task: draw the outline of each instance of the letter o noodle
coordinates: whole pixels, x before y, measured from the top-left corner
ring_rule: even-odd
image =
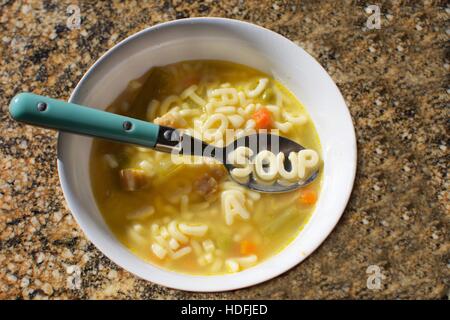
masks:
[[[254,160],[255,164],[255,170],[256,174],[261,180],[266,181],[272,181],[276,177],[278,172],[276,156],[271,152],[267,150],[263,150],[256,155]],[[265,163],[267,166],[266,171],[264,167]]]
[[[206,140],[212,140],[216,137],[218,138],[223,137],[223,135],[228,126],[228,119],[225,115],[221,114],[214,114],[208,118],[203,125],[202,130],[204,131],[203,134]],[[213,126],[216,122],[220,122],[219,126],[218,128],[214,130]],[[210,132],[212,131],[217,131],[214,133]]]

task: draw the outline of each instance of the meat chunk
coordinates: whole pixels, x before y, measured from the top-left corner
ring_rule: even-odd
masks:
[[[207,173],[205,173],[197,179],[194,183],[194,189],[196,193],[200,195],[207,200],[213,198],[217,192],[219,188],[219,185],[217,180],[213,177]]]
[[[226,176],[226,171],[222,164],[213,164],[208,166],[208,171],[201,175],[198,179],[194,181],[194,191],[205,199],[208,200],[212,199],[216,196],[219,189],[219,184],[222,179]]]
[[[225,168],[222,164],[216,163],[218,164],[210,164],[208,165],[210,173],[210,175],[219,181],[223,179],[227,174],[227,172]]]
[[[149,184],[149,178],[145,171],[140,169],[135,169],[129,168],[120,170],[120,182],[123,189],[127,191],[135,191],[141,189],[145,187]]]
[[[159,125],[171,127],[176,128],[185,128],[186,126],[186,122],[179,114],[175,113],[167,113],[163,115],[163,116],[155,118],[153,122]]]

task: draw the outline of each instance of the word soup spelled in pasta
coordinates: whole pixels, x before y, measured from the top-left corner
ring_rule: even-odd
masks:
[[[305,180],[312,171],[318,167],[319,163],[319,157],[316,151],[309,149],[305,149],[298,152],[290,152],[288,157],[290,165],[290,169],[286,169],[285,162],[285,154],[281,152],[275,154],[268,150],[262,151],[255,155],[251,149],[247,147],[238,147],[228,155],[228,162],[236,166],[230,173],[238,182],[247,182],[253,172],[255,178],[267,182],[274,182],[279,179],[293,183],[299,180]]]

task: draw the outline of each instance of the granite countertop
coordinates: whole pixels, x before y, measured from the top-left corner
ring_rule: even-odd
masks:
[[[390,1],[375,1],[381,6],[381,29],[367,29],[366,22],[371,13],[366,11],[367,1],[255,1],[151,1],[145,4],[141,1],[78,1],[81,17],[80,29],[70,30],[66,25],[69,15],[66,10],[73,1],[18,1],[2,0],[0,8],[0,107],[0,298],[15,299],[131,298],[135,299],[220,298],[259,298],[286,299],[309,298],[421,298],[448,299],[450,276],[449,188],[447,167],[449,163],[449,51],[448,47],[450,10],[445,1],[402,1],[399,6]],[[92,63],[117,42],[138,31],[161,22],[193,16],[219,16],[249,21],[274,30],[299,44],[320,62],[340,88],[352,114],[358,142],[358,170],[353,192],[346,210],[336,228],[319,249],[301,264],[273,280],[245,289],[226,293],[202,294],[173,290],[139,279],[112,263],[86,238],[67,208],[59,183],[56,165],[56,132],[13,123],[7,112],[9,100],[18,92],[29,91],[66,100],[77,83]],[[379,289],[368,289],[369,265],[379,269],[382,275]]]

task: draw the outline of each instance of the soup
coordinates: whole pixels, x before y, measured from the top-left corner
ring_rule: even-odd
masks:
[[[91,150],[90,171],[93,191],[99,210],[115,236],[132,252],[146,261],[172,271],[200,275],[209,275],[239,272],[260,263],[281,251],[296,237],[313,213],[321,185],[321,162],[307,169],[306,175],[319,168],[319,175],[311,184],[298,190],[280,194],[259,193],[245,188],[233,181],[221,164],[206,158],[175,161],[173,155],[131,145],[95,139]],[[245,66],[223,61],[187,61],[153,68],[140,78],[130,82],[127,87],[107,109],[112,112],[177,128],[213,144],[223,145],[252,131],[271,131],[289,138],[316,153],[320,159],[321,147],[314,125],[302,104],[281,84],[267,74]]]

